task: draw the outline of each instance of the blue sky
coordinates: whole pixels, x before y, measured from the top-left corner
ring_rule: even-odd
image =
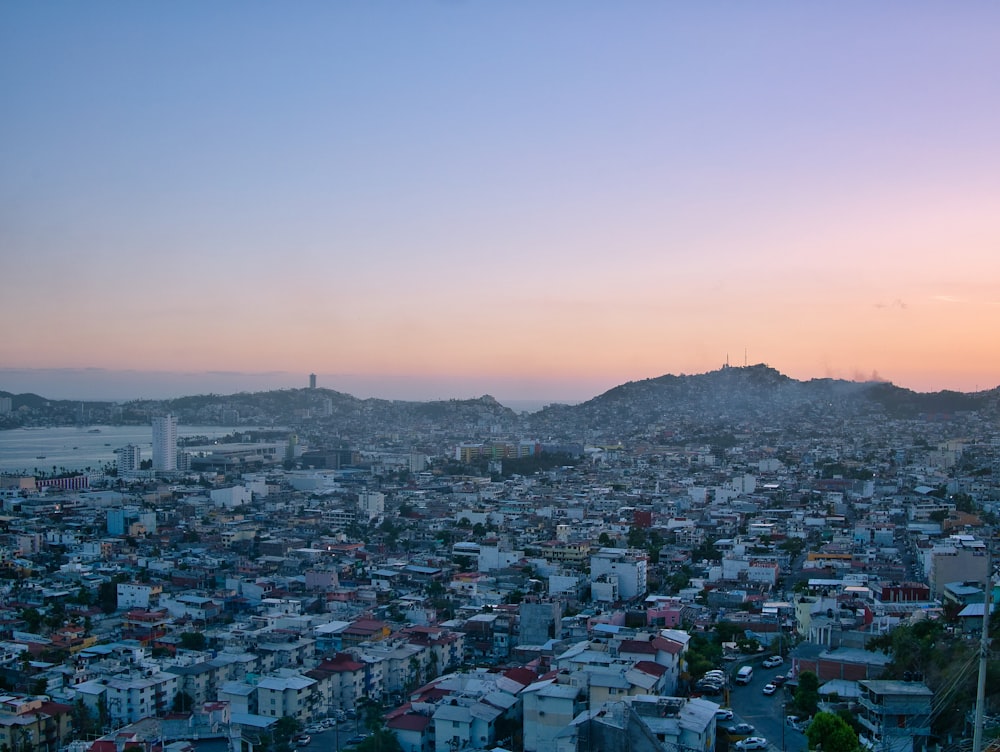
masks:
[[[396,396],[422,396],[465,385],[469,394],[503,389],[523,397],[582,398],[626,380],[711,369],[745,352],[794,376],[883,377],[920,390],[988,388],[1000,384],[1000,356],[989,340],[1000,321],[1000,146],[1000,7],[993,4],[609,3],[565,2],[122,3],[3,3],[0,10],[0,245],[9,286],[0,302],[0,335],[8,368],[338,374],[385,386]]]

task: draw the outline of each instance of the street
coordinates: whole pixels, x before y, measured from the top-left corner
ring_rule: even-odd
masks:
[[[349,719],[339,723],[337,727],[311,735],[311,741],[309,746],[299,746],[299,752],[337,752],[348,747],[347,741],[358,734],[368,734],[360,719]]]
[[[764,669],[758,662],[754,669],[754,677],[749,684],[744,686],[736,685],[731,687],[730,694],[731,707],[735,715],[734,720],[720,725],[725,726],[745,721],[756,728],[754,735],[765,737],[774,750],[786,750],[790,752],[801,752],[807,749],[808,743],[805,735],[785,724],[785,716],[790,713],[785,708],[785,703],[791,704],[791,696],[784,686],[772,696],[763,695],[762,690],[772,677],[787,670],[787,664],[771,669]]]

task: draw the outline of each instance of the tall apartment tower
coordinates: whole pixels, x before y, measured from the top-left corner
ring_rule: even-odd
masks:
[[[316,387],[317,376],[314,373],[309,375],[309,389],[315,389]]]
[[[177,470],[177,417],[169,415],[153,418],[152,427],[152,459],[154,471],[171,472]]]
[[[139,470],[141,466],[141,448],[133,444],[129,444],[114,451],[118,454],[117,464],[117,468],[120,474],[135,472]]]

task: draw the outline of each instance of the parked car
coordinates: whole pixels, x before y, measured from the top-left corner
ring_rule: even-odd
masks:
[[[775,656],[771,656],[765,659],[762,664],[764,668],[773,668],[779,666],[783,664],[783,657],[776,655]]]
[[[356,745],[364,742],[367,737],[365,734],[359,734],[354,736],[347,740],[346,744],[351,745]]]
[[[726,727],[727,733],[731,736],[749,736],[754,733],[755,729],[753,725],[746,723],[741,723]]]
[[[699,681],[695,686],[695,690],[700,693],[705,695],[714,696],[721,694],[723,689],[722,685],[718,683]]]
[[[736,743],[735,748],[739,750],[767,750],[769,745],[767,739],[762,737],[749,737]]]
[[[781,674],[773,676],[770,683],[774,684],[779,687],[784,685],[787,681],[787,676]]]
[[[798,731],[803,731],[809,720],[796,715],[788,715],[786,718],[786,725]]]
[[[773,683],[768,683],[763,687],[762,692],[765,695],[769,696],[775,694],[778,688],[778,686]]]
[[[311,743],[312,739],[310,735],[305,733],[296,734],[293,738],[294,743],[299,746],[307,746]]]

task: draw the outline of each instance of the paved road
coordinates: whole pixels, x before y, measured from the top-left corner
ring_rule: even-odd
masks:
[[[771,669],[764,669],[758,662],[754,669],[754,679],[746,686],[732,686],[730,694],[730,703],[736,717],[732,722],[725,722],[723,726],[741,722],[749,723],[756,728],[755,735],[767,738],[773,749],[797,752],[807,749],[808,743],[805,735],[784,724],[786,711],[782,704],[787,700],[790,705],[791,698],[782,687],[772,696],[763,695],[762,689],[774,675],[786,672],[788,664]]]
[[[336,728],[311,735],[313,741],[307,746],[299,746],[299,752],[337,752],[347,747],[347,741],[358,733],[365,733],[360,720],[347,720],[340,723]]]

